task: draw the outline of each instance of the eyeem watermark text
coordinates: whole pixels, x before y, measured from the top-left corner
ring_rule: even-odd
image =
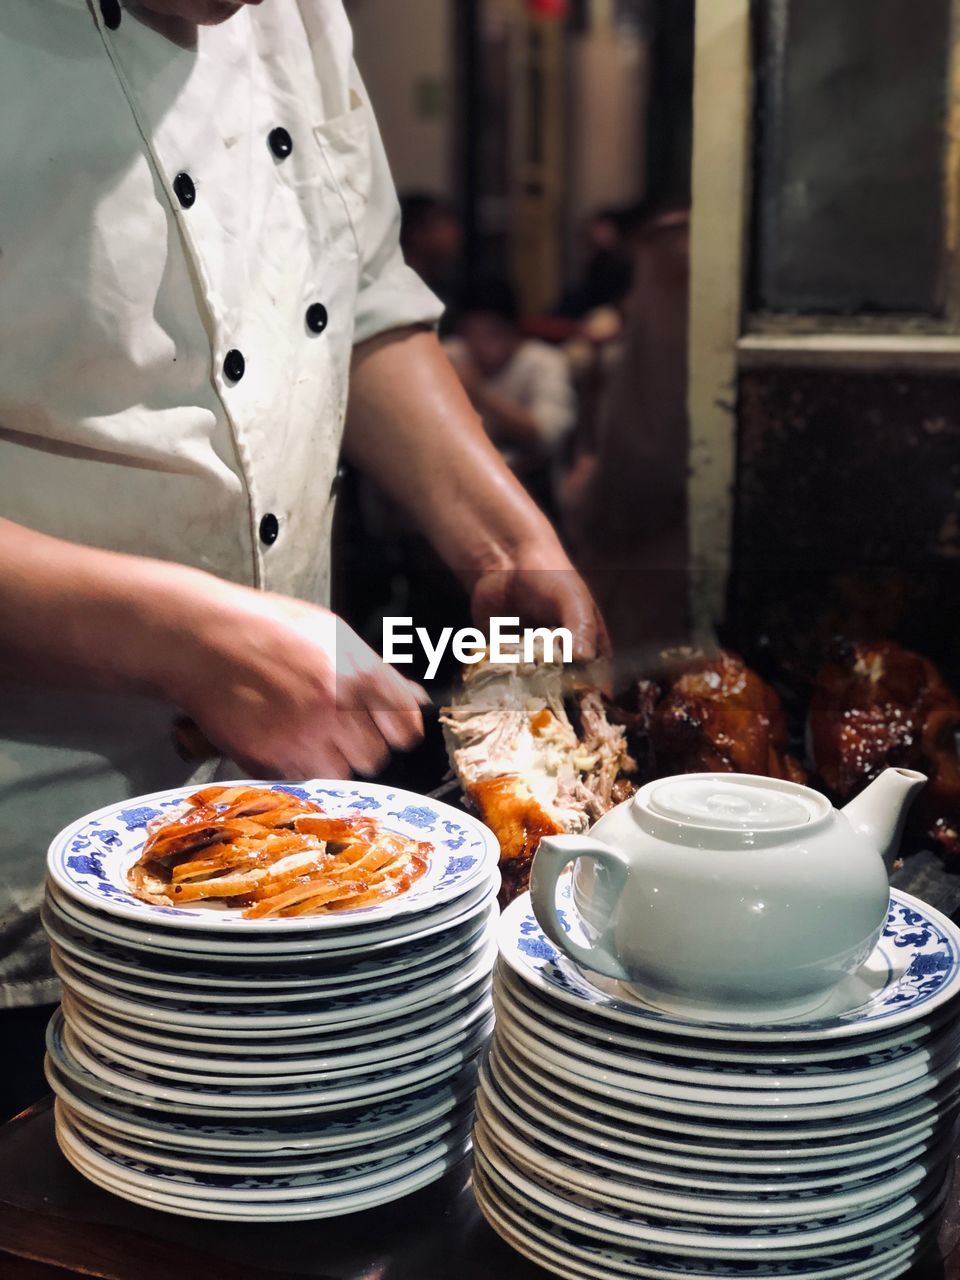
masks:
[[[403,665],[415,662],[413,647],[417,642],[427,659],[425,679],[433,679],[449,645],[456,660],[465,664],[477,664],[488,652],[491,662],[504,663],[533,662],[542,654],[545,661],[571,663],[573,652],[572,634],[568,628],[527,627],[521,630],[519,617],[494,617],[490,619],[488,637],[480,628],[468,627],[455,631],[452,627],[444,627],[434,641],[425,627],[412,627],[412,617],[387,616],[383,618],[382,638],[382,656],[386,662]]]

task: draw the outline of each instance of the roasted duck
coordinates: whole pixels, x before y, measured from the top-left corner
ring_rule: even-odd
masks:
[[[502,900],[506,904],[526,888],[531,861],[541,835],[585,831],[591,822],[634,789],[628,780],[636,768],[627,750],[624,728],[609,723],[601,694],[594,688],[566,688],[562,666],[544,662],[496,664],[487,661],[465,668],[462,688],[440,715],[451,765],[460,782],[467,802],[498,837],[501,846]]]
[[[684,651],[665,655],[667,666],[666,692],[650,713],[650,735],[655,772],[660,776],[696,771],[746,772],[804,783],[806,777],[801,764],[788,753],[787,725],[777,693],[733,653],[721,650],[714,653]]]
[[[960,756],[957,749],[960,730],[960,702],[930,661],[891,642],[839,644],[817,676],[809,714],[810,747],[817,770],[827,788],[840,800],[852,796],[883,769],[892,766],[915,768],[927,774],[930,781],[920,794],[911,815],[911,825],[932,838],[948,853],[960,854]]]
[[[243,909],[247,917],[302,916],[370,906],[402,893],[425,872],[433,846],[384,830],[372,817],[330,818],[318,804],[267,788],[213,786],[194,793],[181,815],[152,824],[141,855],[127,875],[134,893],[142,899],[166,905],[214,902]]]

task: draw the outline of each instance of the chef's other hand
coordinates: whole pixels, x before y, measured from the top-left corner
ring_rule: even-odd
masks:
[[[472,612],[477,625],[486,628],[492,616],[520,617],[521,625],[565,627],[572,632],[574,661],[587,662],[610,654],[610,641],[602,616],[587,585],[559,549],[534,546],[517,551],[512,566],[481,571],[472,584],[471,597]]]
[[[253,776],[286,778],[325,777],[347,778],[353,774],[374,775],[384,767],[393,749],[410,749],[423,736],[420,704],[428,699],[422,689],[388,666],[339,618],[327,609],[219,581],[206,598],[185,614],[185,643],[178,649],[165,683],[167,692],[195,722],[212,744]]]

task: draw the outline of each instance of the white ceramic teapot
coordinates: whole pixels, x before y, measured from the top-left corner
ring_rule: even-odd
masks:
[[[544,933],[578,965],[625,982],[648,1002],[686,1017],[740,1021],[775,1021],[812,1010],[871,954],[886,918],[890,892],[883,858],[896,849],[910,799],[926,778],[910,769],[888,769],[840,812],[821,793],[797,784],[760,776],[705,773],[681,775],[652,782],[602,817],[587,835],[543,837],[530,874],[533,910]],[[564,907],[558,910],[557,887],[562,871],[576,859],[571,905],[578,911],[586,946],[570,937]]]

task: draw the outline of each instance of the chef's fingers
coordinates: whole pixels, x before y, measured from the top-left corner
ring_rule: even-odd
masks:
[[[215,758],[222,753],[213,745],[192,719],[186,716],[176,717],[173,723],[172,733],[174,745],[181,759],[188,762],[198,762]]]
[[[396,751],[407,751],[416,746],[423,736],[422,728],[416,729],[383,707],[371,708],[371,716],[383,738]]]
[[[381,662],[377,673],[380,678],[375,682],[382,690],[391,689],[405,704],[411,697],[418,706],[430,705],[430,696],[420,684],[403,675],[392,666],[385,662]]]
[[[390,758],[390,746],[378,725],[366,710],[356,710],[338,714],[335,718],[337,730],[338,747],[355,773],[372,777],[382,771]]]
[[[293,780],[309,777],[314,777],[349,780],[353,775],[350,763],[339,748],[331,744],[327,744],[316,754],[310,756],[311,762],[308,768],[298,770],[291,776]]]
[[[509,615],[510,611],[507,605],[510,576],[507,571],[492,571],[485,574],[474,584],[471,594],[471,612],[474,623],[483,630],[488,627],[492,616]]]
[[[609,638],[596,605],[585,583],[575,574],[565,571],[545,581],[545,593],[554,604],[562,625],[570,630],[572,639],[573,659],[578,662],[588,662],[609,649]]]
[[[346,641],[339,643],[335,661],[335,696],[338,709],[343,710],[361,709],[366,705],[368,692],[372,689],[378,690],[378,696],[407,708],[412,714],[424,700],[430,701],[420,685],[409,679],[384,661],[352,633],[347,633]]]
[[[371,682],[365,692],[365,706],[386,742],[395,750],[409,750],[423,738],[423,719],[419,703],[414,697],[410,689],[404,689],[402,697],[397,698],[392,682]],[[404,681],[405,685],[412,686],[412,682]]]
[[[406,684],[421,707],[427,707],[431,706],[433,700],[430,694],[420,685],[414,681],[407,679]]]

